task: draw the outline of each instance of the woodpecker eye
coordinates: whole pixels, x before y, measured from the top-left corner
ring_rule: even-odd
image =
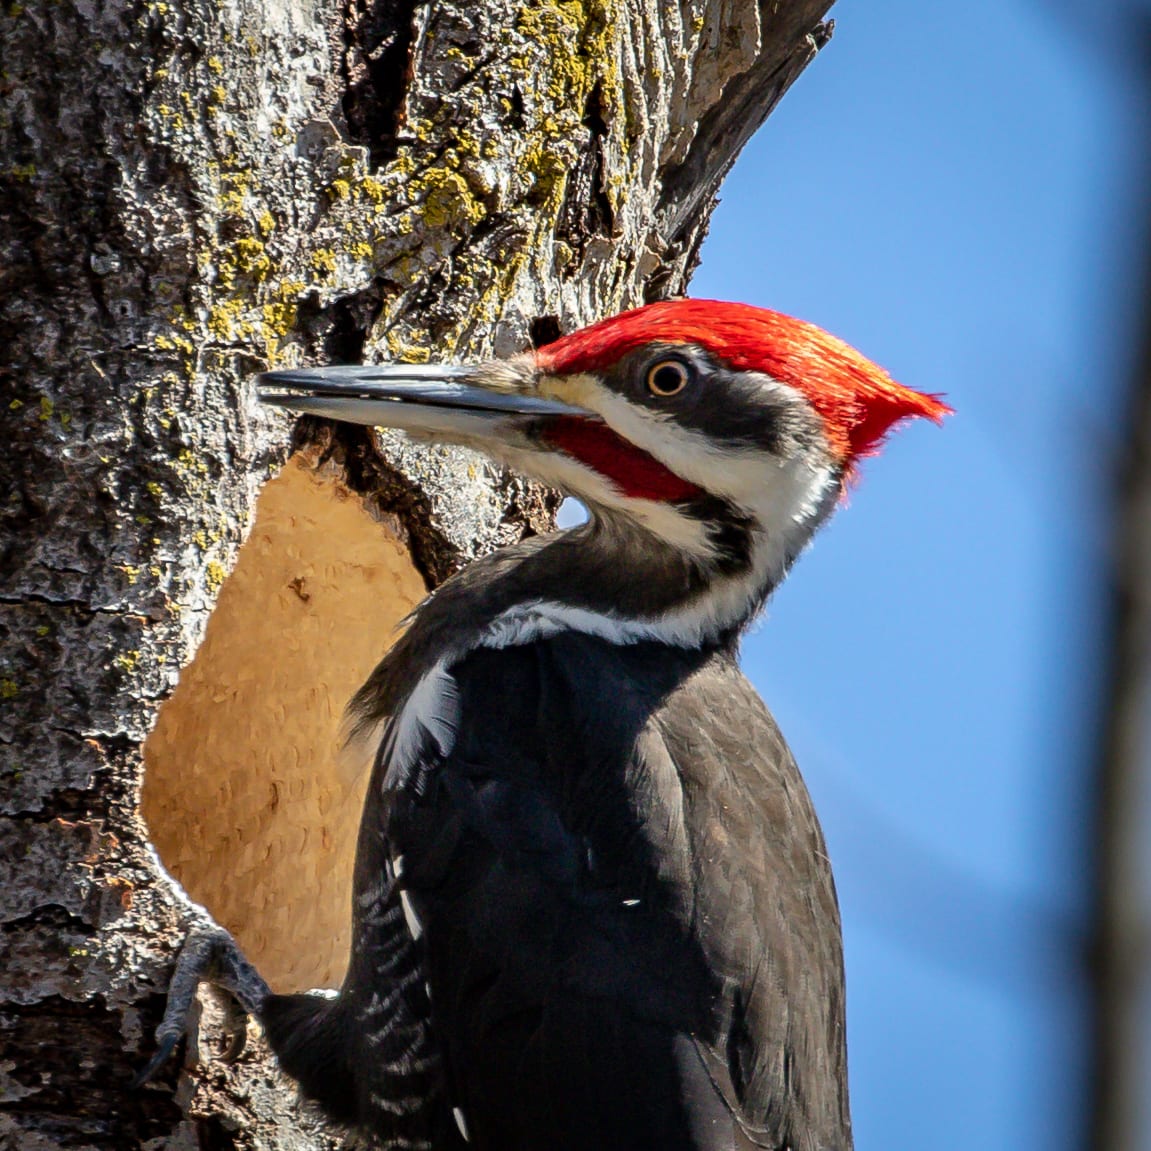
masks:
[[[665,397],[674,396],[683,390],[689,381],[690,375],[688,367],[679,360],[662,360],[649,367],[646,377],[647,388],[654,396]]]

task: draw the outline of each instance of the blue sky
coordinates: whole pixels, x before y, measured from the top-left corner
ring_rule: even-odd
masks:
[[[1084,926],[1086,792],[1098,667],[1102,498],[1129,356],[1139,245],[1134,144],[1145,130],[1130,75],[1079,41],[1040,0],[915,4],[907,0],[840,0],[835,37],[746,150],[726,184],[692,294],[746,300],[809,319],[847,339],[910,386],[946,393],[958,414],[941,429],[917,425],[899,433],[772,603],[766,620],[745,643],[744,664],[791,741],[825,822],[843,904],[849,975],[849,1030],[854,1113],[859,1151],[1059,1151],[1082,1144],[1084,997],[1076,950]]]

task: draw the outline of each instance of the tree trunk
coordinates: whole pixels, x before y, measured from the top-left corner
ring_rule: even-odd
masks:
[[[276,989],[338,984],[345,961],[349,866],[364,775],[336,752],[342,703],[384,650],[395,622],[433,585],[477,553],[550,525],[556,499],[460,450],[424,449],[334,424],[289,421],[253,403],[252,372],[304,362],[503,355],[623,308],[684,291],[720,181],[741,147],[828,36],[827,0],[344,0],[343,4],[188,0],[36,0],[1,13],[0,359],[4,528],[0,610],[0,1146],[18,1148],[318,1148],[335,1144],[255,1042],[231,1064],[194,1049],[142,1089],[129,1084],[150,1053],[169,968],[199,905],[234,932]]]

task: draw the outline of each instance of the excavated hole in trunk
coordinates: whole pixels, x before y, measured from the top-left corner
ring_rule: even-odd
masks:
[[[164,706],[144,747],[142,812],[164,867],[227,929],[275,990],[282,992],[340,985],[350,945],[350,894],[357,828],[369,771],[366,763],[349,763],[339,748],[343,706],[396,638],[396,627],[428,590],[406,549],[342,482],[335,463],[316,468],[316,453],[298,452],[260,494],[252,530],[221,590],[200,647]]]

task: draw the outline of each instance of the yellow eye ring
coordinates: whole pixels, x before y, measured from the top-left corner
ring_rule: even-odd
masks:
[[[646,376],[646,386],[652,395],[663,398],[674,396],[685,388],[690,378],[689,368],[679,360],[669,359],[657,362],[648,369]]]

